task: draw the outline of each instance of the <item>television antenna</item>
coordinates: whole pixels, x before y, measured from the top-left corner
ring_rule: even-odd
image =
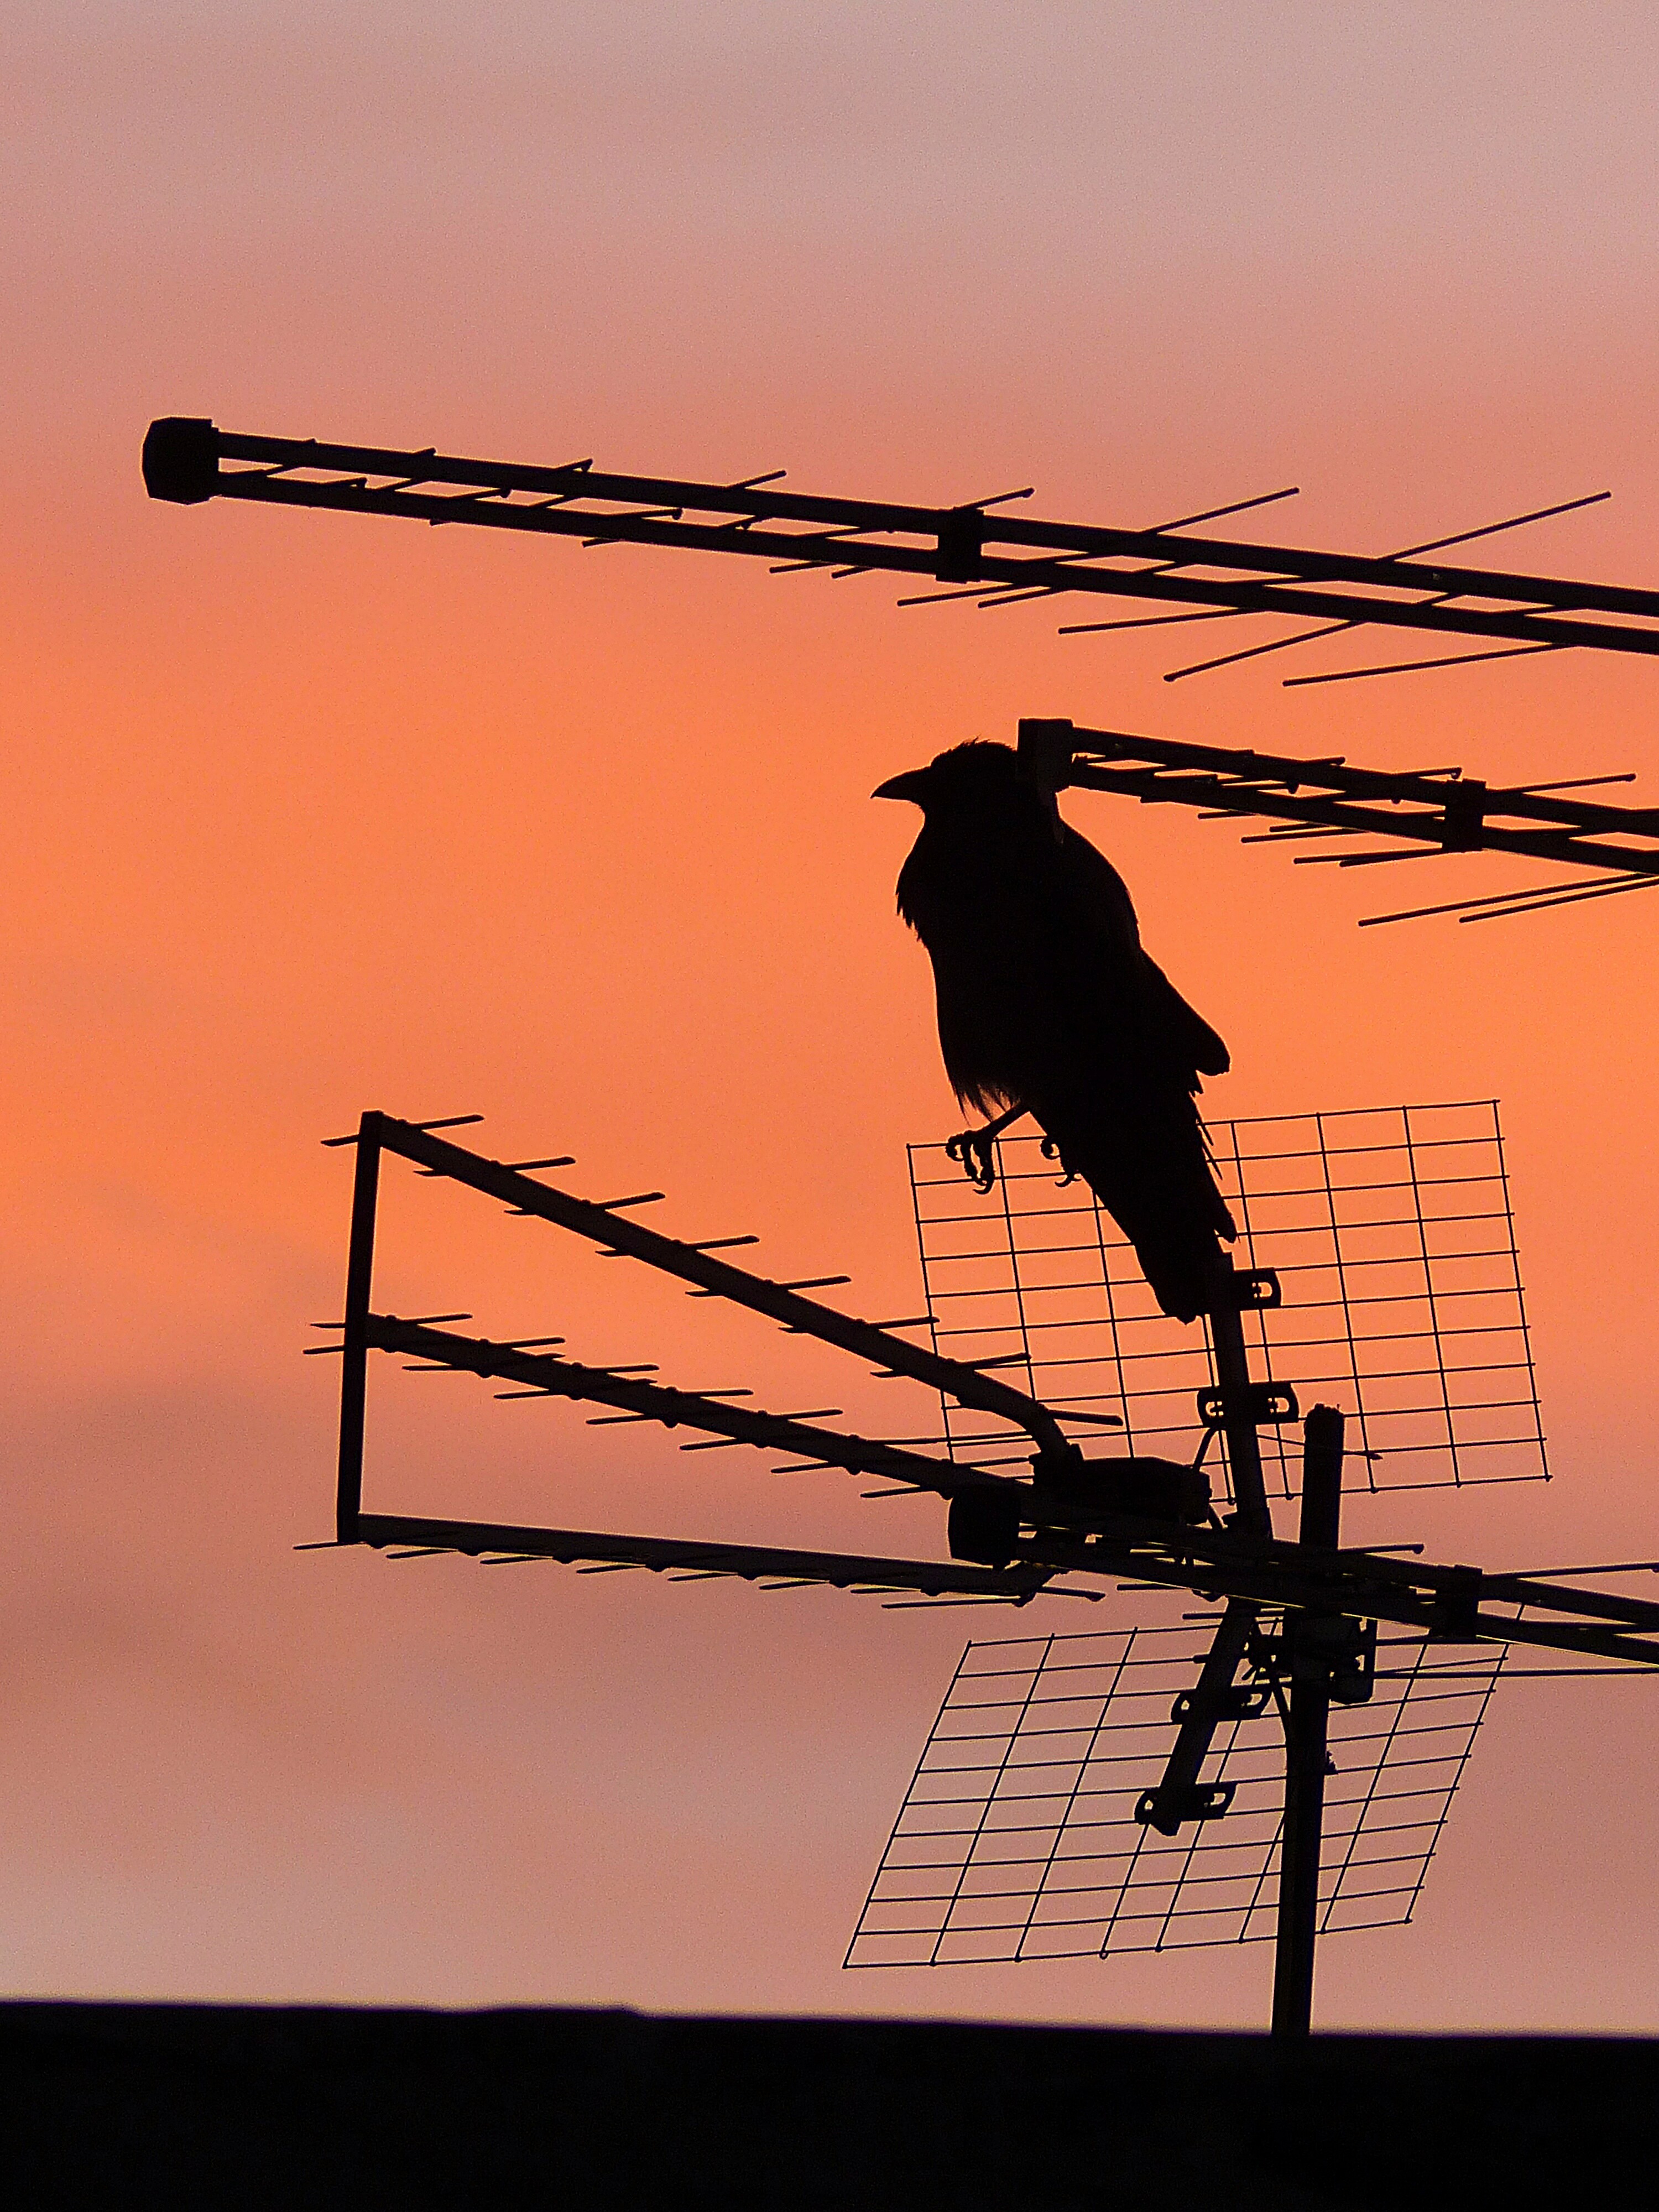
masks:
[[[1563,795],[1635,779],[1631,772],[1505,787],[1465,776],[1459,767],[1403,774],[1353,766],[1340,757],[1300,757],[1078,726],[1065,719],[1030,719],[1019,722],[1018,750],[1028,775],[1050,793],[1067,787],[1106,792],[1153,805],[1187,805],[1205,819],[1263,820],[1270,826],[1244,839],[1278,848],[1364,839],[1390,841],[1363,849],[1294,853],[1296,865],[1367,867],[1416,859],[1488,852],[1547,861],[1590,872],[1578,878],[1369,916],[1361,927],[1454,913],[1464,922],[1487,921],[1650,887],[1659,881],[1659,811]]]
[[[1177,604],[1187,611],[1064,624],[1062,635],[1102,634],[1239,617],[1296,617],[1315,625],[1166,672],[1177,681],[1376,626],[1486,641],[1476,652],[1286,678],[1289,686],[1402,674],[1567,648],[1659,653],[1659,592],[1536,574],[1462,568],[1427,556],[1604,501],[1601,491],[1375,557],[1183,534],[1206,524],[1294,496],[1292,487],[1141,529],[1045,522],[1000,511],[1031,495],[1030,488],[945,507],[821,496],[779,489],[780,470],[726,483],[601,471],[588,459],[550,467],[223,430],[207,418],[164,417],[151,422],[143,447],[143,480],[152,498],[187,505],[222,499],[574,538],[588,548],[628,543],[763,558],[773,574],[886,574],[950,587],[900,599],[901,607],[967,601],[984,611],[1079,594]],[[1408,774],[1146,737],[1034,719],[1021,722],[1021,755],[1050,789],[1080,787],[1267,819],[1269,842],[1379,836],[1407,849],[1296,854],[1299,863],[1364,866],[1399,859],[1484,850],[1521,854],[1599,872],[1552,884],[1373,915],[1372,923],[1451,913],[1479,921],[1642,888],[1659,878],[1659,812],[1562,795],[1631,778],[1628,775],[1494,788],[1452,768]]]
[[[1370,1868],[1379,1775],[1441,1722],[1422,1700],[1451,1691],[1460,1741],[1405,1854],[1419,1880],[1502,1656],[1518,1647],[1583,1666],[1659,1667],[1659,1606],[1560,1574],[1514,1574],[1423,1561],[1413,1547],[1344,1547],[1339,1523],[1349,1415],[1322,1403],[1303,1413],[1290,1372],[1347,1389],[1367,1468],[1423,1451],[1421,1416],[1442,1419],[1454,1480],[1481,1480],[1480,1451],[1522,1449],[1492,1479],[1545,1473],[1501,1156],[1470,1152],[1499,1143],[1491,1104],[1400,1110],[1397,1139],[1326,1115],[1260,1143],[1230,1125],[1250,1258],[1279,1248],[1304,1294],[1285,1301],[1279,1268],[1224,1263],[1207,1322],[1210,1375],[1194,1395],[1198,1448],[1187,1462],[1143,1449],[1172,1431],[1146,1416],[1160,1390],[1128,1336],[1175,1325],[1124,1308],[1126,1268],[1091,1200],[1016,1200],[1010,1192],[1050,1182],[1033,1139],[1001,1139],[1000,1189],[1020,1346],[966,1358],[940,1353],[938,1342],[1003,1342],[982,1256],[950,1249],[950,1218],[922,1197],[945,1174],[917,1180],[928,1314],[872,1324],[807,1294],[845,1278],[773,1281],[725,1256],[749,1238],[678,1239],[632,1218],[655,1191],[596,1204],[545,1182],[552,1161],[501,1163],[446,1134],[477,1115],[419,1123],[372,1111],[336,1144],[356,1152],[344,1314],[325,1346],[343,1360],[335,1545],[369,1545],[402,1560],[455,1552],[498,1565],[557,1560],[588,1571],[643,1569],[681,1577],[735,1577],[772,1589],[826,1585],[896,1601],[1029,1604],[1040,1596],[1098,1597],[1103,1583],[1201,1596],[1208,1634],[1160,1648],[1155,1630],[1127,1632],[1162,1663],[1157,1692],[1186,1675],[1128,1820],[1137,1838],[1110,1929],[1141,1926],[1147,1887],[1171,1843],[1187,1873],[1156,1872],[1165,1922],[1212,1876],[1199,1843],[1226,1829],[1237,1796],[1255,1857],[1244,1933],[1275,1928],[1274,2033],[1292,2040],[1310,2032],[1315,1945]],[[616,1417],[789,1454],[789,1469],[839,1468],[947,1501],[946,1561],[566,1528],[369,1510],[363,1495],[368,1376],[374,1352],[509,1386],[499,1395],[598,1403]],[[892,1440],[649,1380],[639,1368],[578,1363],[547,1337],[503,1340],[459,1334],[460,1312],[401,1316],[375,1309],[373,1285],[380,1181],[388,1158],[487,1199],[940,1394],[945,1424],[938,1438]],[[958,1937],[1008,1801],[1070,1648],[1091,1638],[1048,1637],[994,1768],[936,1937]],[[1114,1692],[1102,1697],[1030,1901],[1022,1946],[1077,1860],[1071,1849],[1091,1813]],[[848,1964],[872,1963],[901,1835],[957,1708],[958,1674],[861,1920]],[[1344,1854],[1334,1890],[1322,1854],[1329,1754],[1363,1743],[1364,1803],[1335,1805]],[[1045,1364],[1118,1375],[1121,1410],[1069,1388],[1021,1389]],[[1116,1339],[1110,1363],[1036,1334],[1102,1325]],[[1066,1325],[1052,1302],[1098,1284],[1105,1304]],[[1275,1530],[1271,1498],[1301,1493],[1296,1540]],[[1089,1457],[1079,1439],[1121,1430],[1127,1455]],[[1225,1474],[1225,1511],[1212,1508],[1204,1459],[1212,1445]],[[1284,1729],[1283,1781],[1261,1745],[1262,1725]],[[1042,1224],[1082,1208],[1090,1220],[1045,1243]],[[952,1267],[972,1261],[974,1308],[960,1307]],[[1375,1704],[1387,1724],[1355,1732],[1346,1717]],[[1423,1162],[1448,1146],[1456,1156],[1438,1176]],[[1115,1647],[1116,1682],[1144,1680]],[[1376,1318],[1403,1304],[1428,1322]],[[1190,1345],[1164,1346],[1165,1361],[1192,1362]],[[1472,1279],[1469,1265],[1497,1260],[1495,1278]],[[1279,1433],[1300,1421],[1299,1454]]]
[[[1333,1710],[1370,1705],[1379,1680],[1405,1680],[1370,1774],[1370,1804],[1423,1680],[1482,1686],[1428,1838],[1431,1849],[1495,1672],[1490,1654],[1529,1646],[1583,1665],[1659,1666],[1659,1605],[1577,1585],[1575,1573],[1499,1574],[1340,1542],[1346,1418],[1254,1370],[1247,1327],[1281,1304],[1276,1269],[1219,1264],[1206,1319],[1212,1374],[1198,1402],[1204,1437],[1224,1462],[1230,1512],[1200,1505],[1202,1451],[1187,1466],[1150,1454],[1091,1461],[1073,1434],[1129,1419],[1018,1390],[989,1369],[910,1342],[903,1323],[867,1324],[803,1294],[828,1282],[775,1283],[716,1255],[736,1238],[689,1243],[647,1231],[627,1211],[656,1193],[596,1205],[552,1188],[532,1170],[470,1152],[441,1133],[476,1115],[420,1124],[369,1112],[349,1138],[357,1158],[344,1317],[337,1328],[343,1372],[336,1537],[415,1558],[454,1550],[502,1564],[537,1559],[885,1593],[895,1601],[1026,1603],[1118,1579],[1222,1605],[1206,1648],[1175,1655],[1197,1675],[1172,1708],[1173,1744],[1133,1807],[1134,1847],[1103,1951],[1137,1887],[1146,1838],[1215,1830],[1261,1772],[1227,1772],[1242,1732],[1272,1710],[1285,1731],[1282,1815],[1255,1872],[1245,1933],[1276,1859],[1274,2034],[1292,2040],[1309,2033],[1316,1936],[1340,1902],[1367,1814],[1347,1826],[1344,1872],[1322,1896],[1322,1854]],[[589,548],[629,542],[763,558],[775,574],[887,574],[946,586],[908,595],[902,606],[970,602],[981,611],[1082,593],[1182,610],[1063,624],[1070,635],[1266,615],[1313,626],[1165,672],[1171,683],[1368,627],[1476,640],[1476,651],[1287,678],[1287,685],[1356,680],[1569,649],[1659,653],[1659,593],[1425,558],[1606,498],[1601,492],[1375,557],[1190,535],[1198,526],[1293,496],[1293,487],[1139,530],[1047,522],[1006,513],[1030,488],[942,507],[830,498],[778,490],[781,470],[726,483],[601,472],[587,459],[548,467],[224,432],[207,419],[169,417],[150,425],[143,464],[151,496],[191,505],[217,497],[579,538]],[[362,1500],[368,1353],[514,1384],[512,1393],[602,1403],[612,1414],[798,1454],[793,1466],[838,1467],[948,1500],[949,1563],[368,1512]],[[397,1317],[371,1306],[377,1193],[390,1154],[740,1306],[940,1391],[946,1455],[647,1382],[637,1370],[582,1365],[539,1340],[463,1337],[447,1325],[466,1315]],[[1421,854],[1495,849],[1606,872],[1597,878],[1373,917],[1386,921],[1451,911],[1471,921],[1638,887],[1659,877],[1659,813],[1559,797],[1607,778],[1495,790],[1449,769],[1405,775],[1030,720],[1020,749],[1036,779],[1269,821],[1269,841],[1375,834]],[[1027,1679],[933,1936],[945,1942],[997,1816],[1003,1779],[1023,1771],[1027,1718],[1049,1700],[1057,1638],[1048,1638]],[[1121,1684],[1173,1647],[1138,1657],[1118,1648],[1036,1884],[1027,1883],[1024,1945],[1066,1848]],[[1261,1435],[1301,1420],[1299,1534],[1287,1542],[1274,1529]],[[951,1409],[1018,1439],[1018,1474],[957,1448]],[[1415,1646],[1408,1668],[1377,1668],[1382,1628]],[[1439,1644],[1474,1646],[1475,1663],[1450,1669],[1431,1655]],[[1386,847],[1328,856],[1346,866],[1407,858]],[[1006,1154],[998,1153],[1011,1255],[1018,1258]],[[899,1838],[896,1830],[854,1947],[863,1938]],[[928,1748],[948,1741],[955,1684]],[[1348,1343],[1358,1340],[1346,1287],[1340,1296]],[[1167,1926],[1188,1880],[1165,1887]]]
[[[778,489],[782,469],[725,483],[599,471],[589,459],[546,467],[412,451],[232,433],[204,418],[161,417],[150,425],[143,452],[143,477],[151,497],[190,505],[216,498],[576,538],[588,548],[625,543],[715,552],[766,561],[773,574],[884,574],[952,587],[901,599],[901,606],[968,600],[984,609],[1079,594],[1179,606],[1187,612],[1066,624],[1067,635],[1249,615],[1311,619],[1315,629],[1168,673],[1171,681],[1370,625],[1486,641],[1464,661],[1578,647],[1645,655],[1659,653],[1659,592],[1530,574],[1464,568],[1424,556],[1599,502],[1610,495],[1593,494],[1376,557],[1187,534],[1196,526],[1295,496],[1293,487],[1184,516],[1150,529],[1048,522],[1003,511],[1032,495],[1030,487],[945,507],[805,495]],[[1288,682],[1345,680],[1451,665],[1443,658]]]

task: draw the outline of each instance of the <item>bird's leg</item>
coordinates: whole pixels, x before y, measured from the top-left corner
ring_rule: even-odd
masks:
[[[995,1141],[1000,1134],[1026,1111],[1024,1105],[1017,1103],[1000,1115],[981,1128],[966,1130],[951,1138],[945,1146],[947,1158],[961,1165],[977,1192],[987,1194],[994,1186],[996,1179]]]

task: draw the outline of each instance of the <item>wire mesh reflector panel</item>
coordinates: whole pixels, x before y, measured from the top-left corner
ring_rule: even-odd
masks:
[[[1231,1254],[1238,1267],[1275,1270],[1284,1304],[1244,1316],[1254,1373],[1337,1405],[1349,1415],[1350,1486],[1382,1491],[1547,1477],[1547,1469],[1495,1101],[1217,1121],[1210,1129],[1218,1180],[1241,1232]],[[1194,1398],[1212,1379],[1205,1333],[1160,1314],[1127,1242],[1083,1182],[1063,1183],[1034,1135],[1000,1139],[998,1184],[981,1197],[938,1144],[909,1148],[923,1273],[940,1352],[1006,1368],[1054,1408],[1116,1413],[1126,1424],[1112,1449],[1191,1460],[1201,1439]],[[945,1425],[955,1455],[987,1465],[1012,1464],[1006,1430],[950,1407]],[[1270,1487],[1293,1495],[1300,1463],[1294,1432],[1267,1430],[1261,1439]]]
[[[844,1963],[850,1967],[986,1963],[1184,1948],[1269,1939],[1274,1933],[1285,1768],[1284,1733],[1276,1709],[1219,1726],[1200,1779],[1236,1785],[1230,1810],[1167,1837],[1134,1820],[1136,1799],[1158,1782],[1175,1734],[1170,1704],[1193,1684],[1212,1630],[1200,1625],[970,1643],[950,1687],[884,1854]],[[1318,1928],[1324,1934],[1407,1922],[1504,1656],[1490,1645],[1462,1648],[1408,1636],[1379,1638],[1376,1690],[1368,1705],[1332,1705]]]

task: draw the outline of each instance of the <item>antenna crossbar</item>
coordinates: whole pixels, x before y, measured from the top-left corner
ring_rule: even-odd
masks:
[[[1488,1576],[1475,1567],[1382,1558],[1367,1551],[1316,1552],[1302,1545],[1244,1536],[1230,1528],[1152,1534],[1103,1519],[1098,1530],[1087,1535],[1041,1529],[1018,1547],[1018,1558],[1062,1572],[1106,1573],[1207,1594],[1352,1619],[1383,1620],[1458,1640],[1526,1644],[1659,1666],[1659,1606],[1602,1592],[1589,1593],[1508,1576]]]
[[[959,1402],[1024,1429],[1039,1448],[1066,1449],[1065,1435],[1053,1413],[1025,1393],[972,1366],[963,1364],[720,1258],[710,1243],[687,1243],[654,1231],[611,1207],[576,1197],[434,1133],[431,1128],[378,1112],[364,1113],[356,1139],[360,1168],[389,1151],[434,1173],[501,1200],[506,1204],[592,1240],[601,1249],[634,1258],[712,1294],[874,1363],[884,1371],[903,1375],[947,1392]],[[366,1211],[372,1249],[373,1203],[360,1189],[357,1209]],[[364,1275],[361,1323],[368,1321],[368,1277]],[[351,1336],[354,1316],[347,1313],[347,1335]]]
[[[616,1370],[595,1368],[556,1355],[523,1352],[513,1346],[371,1312],[364,1321],[366,1347],[404,1353],[450,1370],[521,1384],[530,1392],[609,1406],[669,1428],[688,1426],[736,1442],[793,1454],[854,1473],[886,1478],[951,1498],[969,1489],[1005,1489],[1006,1480],[895,1445],[825,1429],[793,1418],[736,1406],[708,1394],[676,1389]]]
[[[1049,1578],[1044,1571],[1024,1566],[999,1571],[955,1562],[927,1562],[694,1540],[649,1537],[398,1515],[362,1514],[356,1541],[377,1549],[405,1545],[421,1551],[552,1561],[568,1564],[726,1576],[751,1582],[769,1579],[854,1590],[909,1591],[926,1596],[961,1596],[1023,1603],[1039,1592]]]
[[[368,1354],[375,1349],[515,1383],[532,1392],[604,1403],[629,1415],[775,1449],[967,1502],[969,1492],[995,1502],[997,1552],[983,1556],[966,1544],[976,1589],[981,1567],[1013,1575],[1027,1595],[1060,1577],[1127,1578],[1269,1607],[1388,1622],[1455,1639],[1526,1643],[1589,1656],[1659,1666],[1659,1603],[1525,1576],[1277,1540],[1263,1501],[1225,1526],[1146,1518],[1060,1497],[1051,1476],[1077,1459],[1054,1411],[976,1367],[951,1361],[734,1266],[704,1246],[662,1236],[612,1207],[577,1198],[457,1145],[429,1127],[370,1111],[359,1122],[343,1352],[337,1539],[351,1543],[389,1521],[362,1512],[363,1413]],[[732,1403],[723,1394],[680,1391],[617,1369],[590,1367],[521,1341],[498,1343],[436,1326],[439,1316],[410,1321],[373,1310],[372,1274],[380,1156],[386,1152],[551,1222],[801,1331],[944,1390],[960,1403],[1020,1425],[1038,1446],[1028,1480]],[[589,1538],[554,1531],[547,1556],[565,1557]],[[398,1518],[393,1540],[426,1543],[416,1523]],[[753,1553],[757,1576],[784,1571],[764,1547]],[[942,1570],[916,1562],[887,1564],[906,1576]],[[658,1539],[604,1537],[603,1545],[653,1545]],[[799,1580],[845,1580],[839,1568],[822,1577],[802,1567]],[[453,1549],[495,1547],[500,1531]],[[507,1547],[542,1556],[526,1540]],[[733,1560],[754,1547],[725,1547]]]
[[[1357,767],[1340,759],[1281,756],[1075,726],[1063,720],[1027,719],[1020,723],[1021,755],[1053,788],[1076,787],[1112,793],[1148,805],[1182,805],[1209,815],[1259,818],[1284,826],[1267,831],[1265,842],[1297,842],[1298,830],[1330,837],[1376,836],[1446,854],[1485,850],[1610,871],[1632,880],[1659,878],[1659,808],[1625,806],[1560,795],[1560,787],[1492,786],[1453,769],[1405,774]],[[1376,854],[1346,852],[1328,856],[1339,866],[1363,865]],[[1501,901],[1536,893],[1499,894]]]
[[[361,1512],[349,1540],[381,1548],[395,1544],[425,1549],[723,1573],[753,1580],[773,1577],[838,1588],[906,1588],[930,1594],[1030,1598],[1068,1576],[1140,1579],[1243,1601],[1240,1632],[1256,1607],[1389,1624],[1458,1644],[1525,1644],[1649,1668],[1659,1667],[1659,1607],[1636,1607],[1607,1593],[1571,1593],[1538,1583],[1529,1606],[1571,1613],[1571,1618],[1551,1620],[1510,1613],[1504,1578],[1465,1567],[1414,1563],[1408,1575],[1388,1576],[1374,1555],[1348,1551],[1318,1561],[1294,1543],[1261,1545],[1223,1529],[1172,1545],[1146,1524],[1121,1522],[1082,1542],[1050,1529],[1024,1539],[1009,1565],[994,1570],[960,1561],[931,1561],[785,1550],[775,1547]],[[1066,1584],[1057,1594],[1080,1594],[1076,1584]]]
[[[587,459],[551,467],[225,431],[207,419],[173,417],[153,422],[144,444],[144,476],[151,496],[188,505],[216,497],[574,537],[591,545],[630,543],[742,555],[787,568],[876,572],[1036,594],[1085,593],[1243,613],[1300,617],[1534,644],[1659,654],[1659,592],[1525,574],[1463,568],[1419,558],[1374,557],[1150,530],[1054,522],[997,511],[989,500],[943,507],[785,492],[770,479],[726,483],[596,471]]]

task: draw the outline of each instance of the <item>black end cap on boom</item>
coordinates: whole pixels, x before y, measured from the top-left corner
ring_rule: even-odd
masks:
[[[142,466],[146,489],[151,498],[180,503],[201,503],[214,496],[219,486],[219,434],[210,419],[170,417],[152,422],[143,444]]]
[[[946,511],[940,519],[934,575],[939,581],[965,583],[980,580],[986,526],[984,515],[975,507],[966,507]]]
[[[948,1545],[952,1558],[999,1569],[1011,1565],[1018,1553],[1021,1516],[1019,1504],[1012,1495],[1006,1494],[1012,1486],[1000,1489],[978,1486],[957,1492],[950,1501],[947,1525]]]

